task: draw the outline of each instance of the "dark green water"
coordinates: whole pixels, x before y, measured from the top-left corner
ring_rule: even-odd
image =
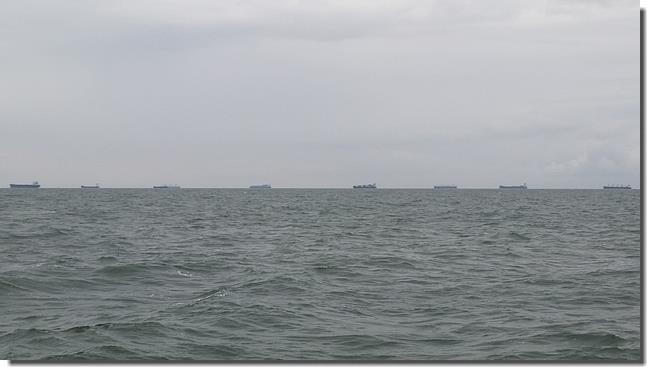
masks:
[[[434,359],[636,360],[640,358],[640,190],[246,190],[204,189],[160,190],[2,189],[0,199],[0,359]]]

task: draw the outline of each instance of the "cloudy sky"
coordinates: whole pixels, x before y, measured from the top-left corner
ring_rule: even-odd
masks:
[[[267,182],[276,187],[348,187],[353,184],[375,182],[382,187],[430,187],[436,184],[456,184],[462,187],[490,187],[527,182],[530,188],[596,188],[609,183],[639,184],[639,5],[637,1],[399,0],[308,1],[290,0],[213,0],[35,1],[3,1],[0,10],[0,186],[37,179],[45,187],[72,187],[99,182],[105,187],[149,187],[154,184],[175,183],[187,187],[240,187]]]

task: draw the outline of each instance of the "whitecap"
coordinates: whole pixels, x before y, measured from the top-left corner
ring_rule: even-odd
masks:
[[[192,274],[190,273],[186,273],[179,270],[178,269],[177,273],[182,276],[187,277],[192,277]]]

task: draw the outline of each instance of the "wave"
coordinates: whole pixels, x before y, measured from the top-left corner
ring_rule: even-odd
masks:
[[[510,232],[508,235],[510,239],[522,241],[527,241],[531,240],[531,238],[520,234],[515,232]]]
[[[113,277],[127,277],[144,273],[150,272],[154,270],[162,270],[167,268],[160,265],[153,264],[137,263],[128,263],[130,264],[108,265],[104,266],[94,271],[103,275],[107,275]]]
[[[369,256],[363,263],[366,265],[379,265],[386,266],[390,268],[396,268],[400,269],[404,268],[409,269],[415,269],[416,265],[410,261],[400,257],[394,256],[387,256],[375,255],[373,256]]]
[[[118,259],[116,257],[112,256],[102,256],[98,258],[97,261],[107,263],[105,262],[113,263],[118,261]]]
[[[68,361],[81,360],[85,361],[102,360],[126,360],[149,359],[151,357],[147,357],[131,349],[118,345],[101,345],[84,349],[84,350],[68,353],[56,354],[43,358],[44,361]],[[167,359],[160,356],[156,356],[152,359]]]
[[[29,289],[22,287],[11,282],[0,279],[0,290],[11,291],[9,290],[14,290],[29,291]]]
[[[197,296],[193,301],[194,304],[205,300],[214,297],[223,297],[227,295],[227,291],[224,289],[215,289],[203,293]]]
[[[616,269],[598,269],[600,270],[591,271],[586,273],[587,275],[592,276],[616,275],[623,276],[629,276],[633,275],[638,276],[640,275],[640,270],[636,270]]]
[[[76,231],[72,229],[68,228],[60,228],[48,226],[39,226],[39,227],[30,229],[27,233],[12,232],[7,230],[0,231],[0,239],[25,239],[44,238],[49,239],[61,236],[65,236],[70,235],[76,233]]]
[[[558,332],[546,333],[535,335],[532,339],[537,342],[544,342],[559,343],[562,345],[572,347],[603,347],[620,346],[626,343],[628,340],[616,334],[607,332],[575,332],[562,331]]]
[[[594,213],[624,210],[602,197],[572,200],[558,193],[531,191],[529,196],[548,195],[520,221],[511,220],[520,202],[500,200],[497,191],[460,191],[449,194],[461,202],[451,211],[453,198],[422,191],[377,190],[368,196],[352,191],[278,191],[270,195],[243,195],[241,190],[176,192],[172,201],[159,200],[159,193],[151,190],[104,190],[105,202],[88,201],[69,190],[49,190],[36,195],[57,199],[26,202],[29,207],[51,207],[64,214],[71,205],[80,208],[100,207],[107,213],[96,216],[29,215],[15,217],[17,204],[8,199],[6,212],[13,214],[0,219],[0,237],[6,257],[0,271],[0,303],[11,305],[0,317],[0,357],[58,360],[106,360],[180,358],[212,359],[269,358],[398,358],[444,358],[569,359],[637,359],[640,339],[639,291],[639,213],[634,196],[623,203],[626,215],[614,216],[614,224]],[[598,208],[583,216],[571,215],[589,207]]]

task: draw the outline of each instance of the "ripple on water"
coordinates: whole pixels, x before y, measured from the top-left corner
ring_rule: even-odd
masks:
[[[16,359],[79,360],[212,359],[439,359],[640,360],[640,192],[608,193],[598,190],[526,190],[512,193],[495,190],[458,190],[450,193],[430,190],[377,190],[368,193],[349,190],[180,190],[172,193],[149,190],[105,190],[90,193],[77,190],[43,190],[33,194],[0,189],[0,242],[0,305],[7,305],[0,314],[0,357]]]

